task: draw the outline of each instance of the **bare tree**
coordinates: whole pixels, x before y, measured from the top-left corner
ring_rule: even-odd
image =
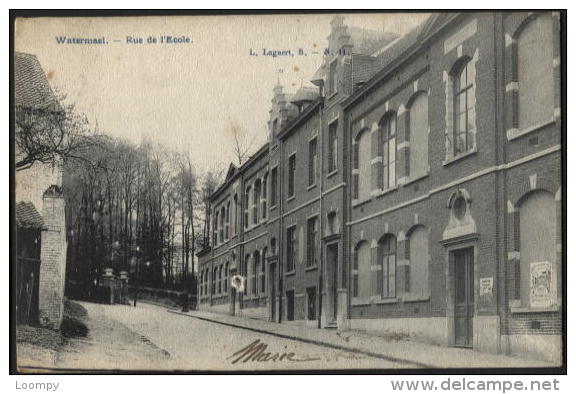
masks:
[[[36,162],[45,163],[54,163],[60,160],[67,161],[71,159],[84,159],[82,153],[94,144],[95,140],[90,137],[94,134],[90,129],[87,117],[76,112],[74,104],[64,104],[65,96],[61,95],[54,103],[43,108],[36,108],[20,106],[16,107],[15,122],[16,164],[16,171],[27,169]]]
[[[234,121],[230,121],[229,131],[233,138],[233,152],[235,156],[238,166],[241,166],[249,156],[255,141],[255,136],[249,137],[242,129],[238,123]]]

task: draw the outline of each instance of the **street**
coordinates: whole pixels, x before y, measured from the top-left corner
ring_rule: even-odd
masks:
[[[332,369],[355,368],[411,368],[415,366],[293,340],[205,321],[186,315],[174,313],[163,307],[140,302],[136,308],[125,305],[107,305],[79,302],[89,312],[86,322],[89,332],[85,338],[72,338],[56,358],[52,367],[70,369],[108,369],[151,370],[219,370]]]

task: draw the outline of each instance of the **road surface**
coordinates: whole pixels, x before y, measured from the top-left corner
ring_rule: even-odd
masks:
[[[388,360],[307,343],[197,319],[191,316],[173,313],[166,308],[141,302],[136,308],[125,305],[107,305],[79,302],[88,312],[87,324],[89,331],[87,337],[71,339],[65,349],[58,354],[54,367],[60,368],[154,370],[219,370],[338,369],[361,368],[381,369],[414,367],[413,365],[401,364]]]

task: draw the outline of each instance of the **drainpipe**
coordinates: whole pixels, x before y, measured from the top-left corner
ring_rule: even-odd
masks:
[[[323,231],[323,198],[324,200],[323,192],[324,170],[324,162],[323,158],[324,154],[323,147],[324,130],[323,129],[323,101],[319,108],[319,134],[320,170],[319,191],[320,195],[319,206],[319,220],[320,224],[319,229],[319,238],[322,239]],[[322,328],[322,315],[323,289],[324,267],[324,246],[322,242],[320,242],[320,259],[319,282],[319,295],[318,300],[319,304],[318,313],[318,328]]]

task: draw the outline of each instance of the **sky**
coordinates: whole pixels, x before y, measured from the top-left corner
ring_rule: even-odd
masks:
[[[104,133],[137,143],[144,139],[161,144],[174,151],[189,153],[192,161],[201,172],[210,169],[225,169],[234,160],[231,124],[238,125],[246,141],[254,140],[252,151],[257,150],[267,139],[267,123],[272,91],[278,79],[288,92],[294,92],[301,86],[310,86],[309,80],[322,62],[322,56],[311,53],[326,48],[332,14],[309,15],[199,16],[79,18],[38,18],[17,20],[15,30],[15,50],[36,55],[47,75],[52,87],[61,92]],[[360,14],[344,15],[346,25],[403,34],[426,18],[425,14]],[[108,44],[59,44],[55,37],[104,38]],[[189,37],[190,43],[159,44],[160,36]],[[264,50],[291,50],[296,56],[274,57],[261,55]],[[308,56],[297,56],[299,47],[306,52]],[[158,43],[148,43],[148,37],[155,37]],[[251,50],[260,56],[250,56]]]

